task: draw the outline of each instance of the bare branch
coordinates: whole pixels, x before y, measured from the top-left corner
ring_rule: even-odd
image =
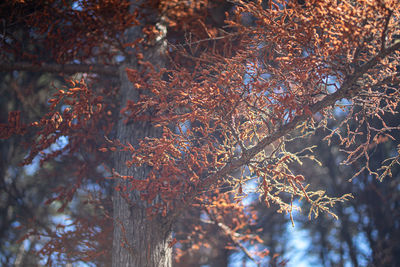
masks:
[[[72,74],[81,72],[82,73],[94,73],[107,75],[114,76],[118,76],[118,67],[114,66],[101,65],[97,64],[96,65],[84,64],[36,64],[28,62],[14,62],[10,63],[0,63],[0,72],[22,71],[39,72],[61,73],[68,74]]]

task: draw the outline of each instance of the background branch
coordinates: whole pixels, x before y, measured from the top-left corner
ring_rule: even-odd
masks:
[[[59,73],[70,74],[79,73],[77,72],[86,73],[94,73],[107,75],[114,76],[118,76],[118,67],[114,66],[101,65],[97,64],[52,64],[37,64],[26,62],[12,62],[10,63],[0,63],[0,72],[20,71],[41,72]]]

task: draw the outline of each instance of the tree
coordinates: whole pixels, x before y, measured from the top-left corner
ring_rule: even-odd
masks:
[[[92,261],[97,257],[106,255],[111,218],[113,227],[112,266],[172,266],[172,248],[177,241],[172,232],[180,215],[190,208],[200,209],[199,223],[192,232],[200,241],[189,246],[193,250],[205,249],[210,245],[201,233],[212,223],[225,236],[230,248],[237,248],[255,262],[266,253],[249,252],[249,245],[261,239],[249,230],[256,221],[255,211],[240,201],[252,192],[268,206],[274,203],[280,212],[292,213],[295,198],[305,199],[310,205],[310,217],[324,211],[334,216],[329,207],[348,199],[350,194],[330,198],[322,190],[312,191],[303,175],[294,175],[288,164],[308,158],[314,159],[311,146],[294,152],[286,148],[292,140],[309,136],[321,127],[330,131],[326,139],[338,134],[348,153],[346,162],[350,164],[362,156],[368,160],[360,169],[382,179],[398,161],[398,154],[384,162],[378,173],[369,167],[368,147],[381,137],[396,129],[384,122],[382,114],[393,113],[398,102],[399,64],[400,43],[395,41],[399,31],[399,1],[318,1],[306,3],[299,1],[117,1],[53,1],[35,3],[11,1],[2,4],[3,32],[1,71],[37,71],[69,74],[81,73],[82,79],[69,81],[65,88],[58,88],[48,102],[48,111],[37,121],[25,121],[23,112],[9,112],[8,121],[1,124],[0,136],[5,139],[24,134],[32,136],[24,163],[29,164],[39,156],[41,163],[60,162],[70,180],[60,185],[48,202],[59,202],[61,212],[77,199],[88,199],[91,205],[83,216],[75,216],[70,226],[59,225],[54,229],[30,230],[29,236],[47,236],[47,241],[39,251],[51,262],[59,254],[59,259]],[[341,123],[346,131],[329,130],[328,122],[337,106],[348,110],[348,115]],[[30,38],[23,42],[15,27],[21,27]],[[67,142],[56,150],[50,147],[61,138],[67,138]],[[367,122],[373,118],[381,122],[380,128],[372,127]],[[112,209],[109,200],[110,179],[113,183]],[[363,122],[369,133],[361,137]],[[187,240],[183,239],[176,249],[178,253]],[[112,86],[118,79],[119,87]]]

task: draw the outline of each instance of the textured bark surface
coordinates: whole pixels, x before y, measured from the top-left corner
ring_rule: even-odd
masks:
[[[146,214],[146,209],[150,204],[141,201],[137,192],[127,190],[126,192],[127,196],[122,196],[120,191],[115,191],[113,196],[114,220],[114,229],[112,263],[112,267],[169,267],[172,263],[172,248],[168,246],[171,239],[171,224],[167,219],[160,216],[149,219]],[[124,124],[121,116],[117,127],[117,137],[123,144],[128,142],[133,145],[137,144],[139,140],[146,136],[150,137],[159,135],[159,132],[148,123],[132,123]],[[117,172],[122,175],[130,175],[138,179],[146,177],[150,167],[134,167],[128,168],[124,162],[131,159],[129,153],[121,152],[116,152],[114,160],[114,167]],[[132,84],[128,79],[125,71],[126,67],[137,69],[141,67],[135,62],[131,62],[128,66],[124,66],[120,68],[121,91],[121,107],[125,104],[127,100],[137,100],[139,96],[138,92],[134,90]],[[164,44],[160,42],[153,47],[144,52],[145,60],[149,61],[156,66],[164,66],[164,61],[163,52],[165,48]],[[135,27],[126,33],[127,38],[134,40],[142,34],[141,28]],[[127,181],[116,181],[115,185],[124,185]]]
[[[140,201],[136,192],[128,192],[128,200],[124,197],[116,190],[113,197],[114,217],[113,259],[113,266],[116,267],[128,266],[133,267],[137,266],[150,267],[166,267],[171,266],[172,260],[172,249],[168,245],[171,239],[171,225],[167,222],[165,218],[156,217],[151,220],[146,216],[145,210],[148,204]],[[134,124],[134,125],[121,127],[118,135],[121,141],[128,141],[132,142],[144,136],[151,136],[157,133],[150,125],[142,124]],[[133,175],[136,177],[145,177],[148,170],[146,167],[136,168],[127,168],[125,162],[129,159],[129,155],[121,152],[115,160],[115,168],[120,171],[120,175]],[[124,181],[119,181],[119,183],[124,183]]]

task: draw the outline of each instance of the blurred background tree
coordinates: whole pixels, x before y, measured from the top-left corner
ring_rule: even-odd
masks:
[[[398,165],[393,168],[390,177],[383,178],[382,183],[365,170],[350,180],[363,164],[366,164],[365,159],[357,161],[350,165],[339,164],[348,156],[343,151],[337,136],[333,139],[330,147],[323,139],[325,135],[320,131],[308,139],[309,144],[317,144],[314,155],[320,161],[321,165],[306,160],[301,169],[303,173],[309,177],[311,186],[318,188],[324,188],[332,195],[339,195],[351,192],[354,198],[345,203],[340,203],[332,208],[333,212],[339,216],[337,220],[329,216],[321,215],[316,220],[316,224],[310,222],[306,214],[296,216],[297,227],[306,230],[309,240],[308,255],[316,256],[312,261],[315,266],[398,266],[400,262],[400,247],[399,243],[400,229],[400,213],[399,209],[400,201],[400,170]],[[396,139],[377,136],[375,144],[369,146],[370,158],[370,169],[376,173],[381,167],[381,162],[396,155],[398,151],[399,130],[393,130],[390,134]],[[399,126],[399,117],[395,115],[386,115],[385,120],[389,126]],[[378,128],[382,126],[380,121],[376,120],[371,122],[372,126]],[[331,122],[330,129],[341,127]],[[345,115],[338,109],[335,116]],[[304,142],[292,144],[296,146],[304,146]]]

